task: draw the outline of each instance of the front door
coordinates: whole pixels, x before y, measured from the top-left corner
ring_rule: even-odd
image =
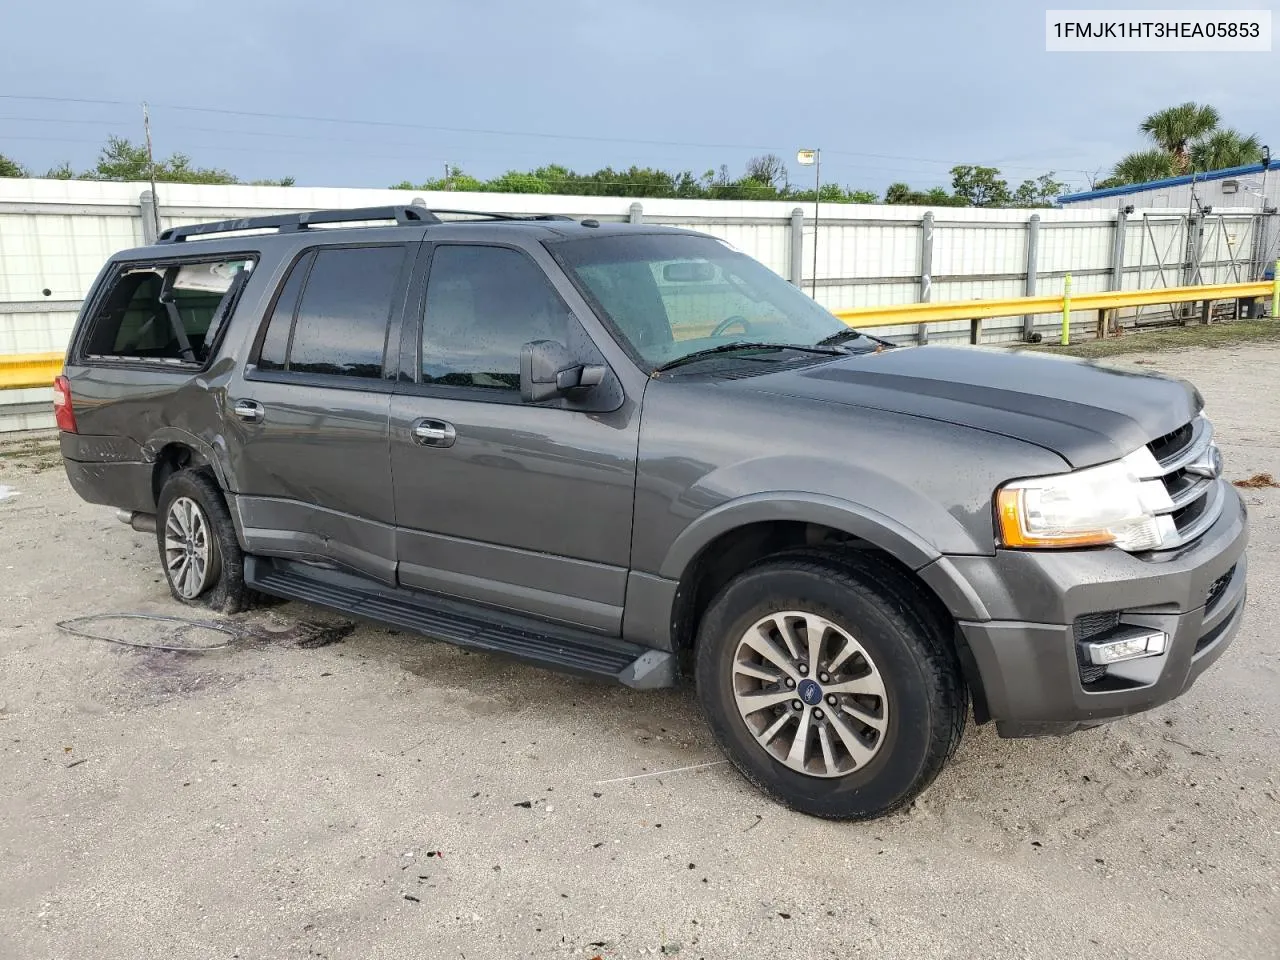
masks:
[[[391,401],[391,445],[400,583],[614,635],[620,632],[630,547],[639,413],[610,374],[608,384],[617,403],[576,404],[562,399],[536,404],[522,404],[519,389],[519,351],[525,342],[549,338],[567,345],[583,362],[604,363],[584,329],[531,254],[518,248],[491,244],[441,243],[423,253],[430,258],[420,331],[406,319],[406,337],[412,337],[413,382],[400,382]]]
[[[404,292],[416,243],[312,248],[297,258],[272,305],[245,377],[233,389],[227,409],[228,440],[242,529],[249,553],[328,561],[389,583],[395,581],[394,522],[388,443],[391,381],[383,376],[390,330],[398,332]]]

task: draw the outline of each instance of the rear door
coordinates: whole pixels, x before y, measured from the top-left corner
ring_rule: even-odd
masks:
[[[554,283],[544,271],[557,269],[545,251],[495,243],[440,243],[423,247],[427,279],[419,327],[406,321],[402,363],[405,373],[391,404],[391,445],[400,583],[612,634],[620,632],[630,548],[639,409],[626,395],[613,373],[581,401],[520,402],[519,350],[526,341],[559,340],[587,364],[606,362],[569,305],[576,295],[562,276]]]
[[[330,561],[388,583],[395,583],[394,515],[388,448],[388,417],[392,384],[386,373],[389,342],[396,354],[405,293],[416,243],[373,243],[305,249],[293,260],[265,316],[251,354],[251,363],[229,401],[227,440],[236,483],[244,538],[249,552]]]

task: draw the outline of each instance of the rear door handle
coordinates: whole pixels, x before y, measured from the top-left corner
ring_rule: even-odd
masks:
[[[456,438],[456,430],[452,424],[442,420],[427,418],[423,418],[414,422],[411,432],[415,443],[425,446],[440,447],[447,447],[452,446]]]
[[[246,422],[257,423],[262,421],[265,416],[265,411],[261,404],[251,399],[241,399],[234,402],[233,412],[236,417]]]

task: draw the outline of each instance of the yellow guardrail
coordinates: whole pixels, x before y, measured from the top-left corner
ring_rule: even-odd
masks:
[[[1055,314],[1067,310],[1104,310],[1171,303],[1227,299],[1273,297],[1280,282],[1263,281],[1259,282],[1131,290],[995,299],[868,306],[832,311],[849,325],[861,328],[1039,314]]]
[[[54,378],[60,374],[63,366],[64,357],[63,353],[40,353],[42,354],[0,355],[0,389],[34,388],[51,386]]]
[[[833,311],[836,316],[850,325],[859,328],[969,320],[974,324],[973,338],[976,343],[978,322],[986,318],[1061,313],[1063,317],[1062,343],[1069,340],[1069,316],[1072,311],[1105,311],[1129,307],[1187,302],[1271,297],[1273,318],[1280,315],[1280,268],[1275,279],[1271,281],[1071,294],[1068,274],[1062,295],[869,306]],[[0,390],[49,386],[62,369],[64,357],[61,353],[0,355]]]

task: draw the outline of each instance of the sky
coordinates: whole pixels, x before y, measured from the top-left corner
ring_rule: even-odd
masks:
[[[440,177],[447,162],[481,178],[555,162],[582,171],[636,164],[700,173],[725,163],[738,176],[751,156],[771,151],[786,159],[793,181],[808,183],[813,171],[793,162],[801,146],[822,149],[822,181],[879,191],[896,180],[920,189],[950,184],[949,168],[961,162],[997,166],[1012,185],[1047,172],[1080,189],[1142,143],[1138,125],[1149,112],[1190,99],[1213,104],[1229,125],[1280,145],[1273,81],[1280,53],[1212,54],[1046,53],[1044,5],[1020,0],[877,2],[718,0],[262,0],[240,3],[135,0],[126,6],[65,0],[60,3],[10,3],[3,16],[4,56],[0,58],[0,152],[39,172],[65,161],[78,170],[90,167],[108,133],[141,140],[141,101],[149,101],[156,155],[184,152],[199,166],[223,167],[245,180],[291,175],[303,186],[377,186]],[[1195,1],[1187,8],[1267,8],[1256,0]],[[1088,0],[1081,7],[1154,8],[1152,2]]]

